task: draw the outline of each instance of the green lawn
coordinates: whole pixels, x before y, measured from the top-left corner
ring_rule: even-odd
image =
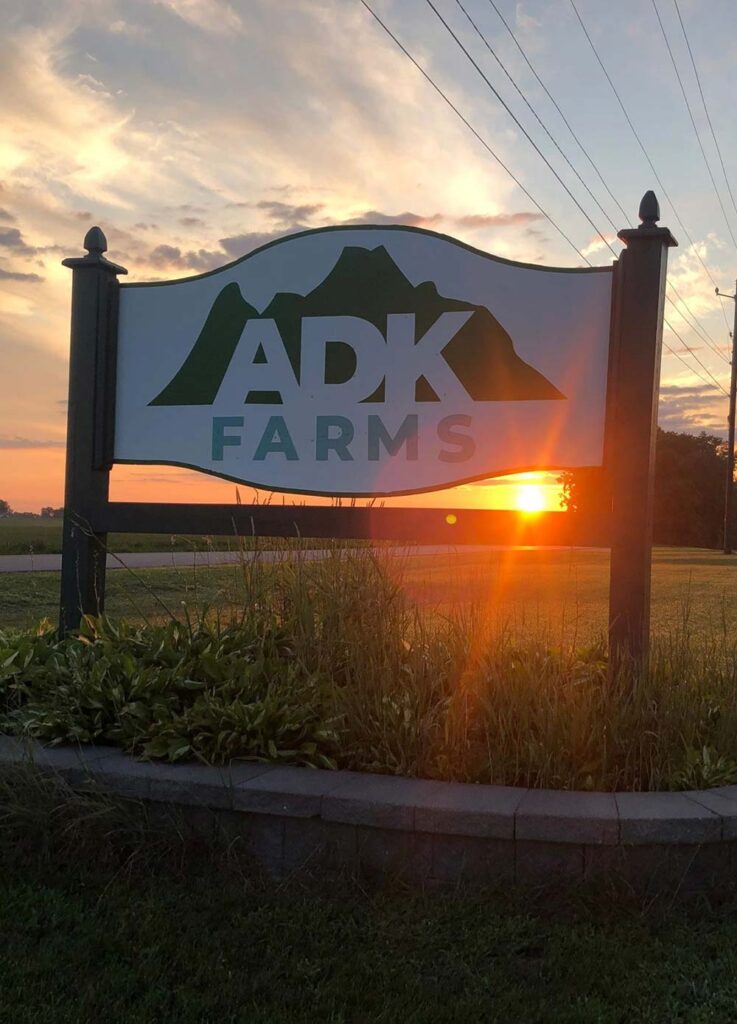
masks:
[[[88,866],[8,871],[0,882],[0,1022],[10,1024],[92,1024],[105,1019],[120,1024],[294,1024],[319,1021],[325,1024],[426,1024],[488,1022],[531,1024],[729,1024],[737,1019],[737,919],[735,908],[643,911],[631,906],[617,907],[611,896],[588,906],[576,894],[543,898],[523,893],[412,893],[397,886],[369,893],[347,882],[328,887],[253,882],[212,868],[183,874],[181,870],[130,880]]]
[[[441,615],[473,607],[513,632],[545,632],[553,642],[586,642],[606,630],[608,591],[608,552],[584,550],[546,551],[494,551],[480,555],[460,549],[449,555],[412,556],[411,551],[392,558],[392,571],[414,600],[426,609]],[[687,628],[697,636],[732,634],[737,624],[737,557],[706,550],[658,548],[655,552],[653,568],[653,630],[657,635]],[[108,611],[112,616],[136,618],[182,613],[182,601],[193,607],[202,603],[239,606],[243,599],[243,569],[239,566],[118,571],[108,573]],[[57,614],[59,578],[57,573],[0,574],[0,626],[30,626],[45,616],[54,620]]]

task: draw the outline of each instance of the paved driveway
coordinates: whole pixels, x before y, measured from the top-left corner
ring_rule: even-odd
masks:
[[[126,568],[147,568],[205,566],[235,564],[240,560],[240,553],[231,551],[201,552],[170,551],[166,552],[134,552],[107,556],[107,569]],[[61,555],[57,554],[0,555],[0,573],[41,571],[58,572],[61,567]],[[469,553],[481,553],[496,550],[534,550],[521,546],[514,548],[486,545],[464,545],[459,547],[439,545],[399,546],[395,550],[398,555],[440,555],[460,552]],[[283,551],[262,550],[259,554],[261,560],[272,561],[285,555]],[[301,555],[308,560],[319,559],[326,555],[325,549],[305,550]],[[381,548],[385,552],[392,549]]]

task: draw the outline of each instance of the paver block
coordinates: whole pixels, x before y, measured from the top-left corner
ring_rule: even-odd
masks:
[[[666,844],[675,843],[696,844],[717,841],[721,838],[722,821],[719,815],[681,793],[662,792],[658,793],[615,793],[620,820],[620,841],[624,844]]]
[[[415,827],[415,814],[418,803],[427,806],[441,789],[446,787],[444,783],[390,776],[354,773],[352,777],[324,797],[321,811],[323,819],[378,828],[412,831]]]
[[[30,760],[30,750],[29,741],[19,737],[0,735],[0,764],[11,765],[16,765]]]
[[[585,847],[585,877],[590,878],[598,876],[608,876],[621,879],[636,892],[653,896],[660,894],[695,894],[730,882],[733,862],[732,843],[715,842],[703,845],[643,844],[615,847]]]
[[[111,746],[79,745],[80,746],[48,747],[41,747],[34,756],[34,762],[42,771],[50,771],[61,776],[71,785],[78,785],[87,781],[94,775],[95,767],[109,758],[120,754],[119,749]]]
[[[415,810],[415,828],[419,831],[464,836],[472,836],[509,839],[514,838],[514,818],[516,810],[527,791],[523,788],[466,784],[462,783],[441,784],[440,788],[427,793],[423,799],[418,799]]]
[[[568,843],[616,844],[619,838],[619,826],[617,805],[613,794],[549,790],[528,790],[517,809],[515,821],[515,836],[519,839]]]
[[[355,872],[357,865],[357,831],[355,826],[336,822],[328,822],[318,818],[287,818],[284,822],[284,868],[289,873],[299,873],[318,874],[325,870],[344,870],[350,873]]]
[[[699,791],[690,791],[683,794],[698,804],[719,815],[722,821],[722,830],[721,835],[724,840],[731,840],[737,838],[737,787],[724,787]]]
[[[227,808],[232,806],[232,790],[226,769],[198,764],[179,764],[157,763],[151,765],[151,772],[148,799],[153,800],[179,803],[185,805]]]
[[[277,767],[268,772],[233,786],[233,809],[259,813],[303,817],[319,817],[324,796],[353,776],[353,773],[340,772],[298,767]]]
[[[64,746],[46,747],[32,741],[28,745],[26,752],[25,763],[45,772],[53,772],[64,775],[80,769],[83,763],[78,747],[72,746]]]
[[[454,884],[469,882],[484,884],[493,884],[500,881],[513,882],[515,877],[515,845],[512,839],[483,838],[476,836],[434,834],[432,838],[432,876],[442,882]]]
[[[582,844],[566,843],[557,843],[546,841],[516,840],[515,845],[515,873],[516,881],[521,884],[537,884],[561,881],[582,879],[584,874],[584,848]]]
[[[61,776],[71,783],[77,783],[84,780],[89,769],[100,760],[116,753],[117,749],[113,747],[90,745],[69,745],[45,746],[30,738],[20,737],[11,741],[10,750],[15,743],[15,763],[23,763],[34,767],[43,772],[50,772]]]
[[[225,842],[235,855],[244,854],[272,877],[282,877],[284,870],[283,860],[285,827],[288,819],[273,815],[254,814],[232,811],[218,811],[216,826]]]
[[[145,799],[149,797],[152,780],[156,778],[159,765],[138,761],[118,749],[111,755],[86,766],[86,778],[111,793],[130,799]]]
[[[390,829],[357,826],[357,858],[360,872],[370,877],[378,877],[394,880],[400,879],[417,883],[430,878],[432,874],[432,836]]]

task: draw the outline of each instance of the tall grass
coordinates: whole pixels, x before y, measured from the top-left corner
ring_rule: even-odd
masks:
[[[49,742],[113,742],[137,755],[220,763],[245,758],[473,782],[576,789],[683,789],[737,781],[737,650],[726,629],[707,638],[691,632],[687,605],[675,629],[655,642],[648,671],[638,676],[626,670],[610,681],[603,641],[583,649],[563,645],[543,629],[522,632],[481,606],[419,612],[401,586],[401,561],[367,549],[335,545],[314,561],[297,551],[274,564],[262,562],[258,550],[244,553],[232,587],[215,608],[181,608],[159,620],[139,625],[88,619],[78,636],[59,641],[49,627],[32,634],[0,634],[0,730],[31,735]]]

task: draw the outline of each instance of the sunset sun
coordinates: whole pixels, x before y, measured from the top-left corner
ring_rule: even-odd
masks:
[[[517,509],[524,513],[530,514],[537,513],[544,510],[546,504],[543,490],[541,486],[533,484],[524,484],[517,487],[516,501]]]

